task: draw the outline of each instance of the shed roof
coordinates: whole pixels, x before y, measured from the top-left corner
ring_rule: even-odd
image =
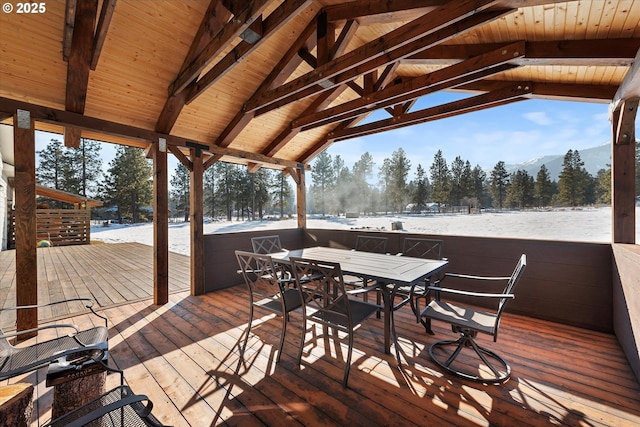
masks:
[[[15,108],[28,108],[37,117],[39,129],[71,134],[81,128],[83,137],[143,147],[164,137],[172,148],[186,148],[188,142],[199,144],[212,159],[283,168],[307,163],[331,142],[531,98],[563,99],[608,103],[640,94],[640,73],[637,59],[640,46],[640,2],[629,0],[589,1],[518,0],[361,0],[345,1],[323,0],[194,0],[186,1],[118,0],[47,1],[38,13],[0,13],[0,108],[6,121]],[[469,98],[419,111],[413,109],[416,98],[444,90],[468,92]],[[360,125],[369,113],[385,108],[389,119]]]

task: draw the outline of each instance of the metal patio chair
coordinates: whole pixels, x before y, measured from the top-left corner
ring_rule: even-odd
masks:
[[[346,388],[350,369],[355,329],[366,319],[382,307],[378,305],[350,298],[345,288],[342,272],[339,263],[335,263],[301,258],[291,258],[292,271],[297,282],[303,305],[303,323],[302,334],[298,356],[298,365],[300,365],[305,342],[307,320],[344,332],[348,334],[348,349],[342,384]],[[314,280],[307,280],[310,276]]]
[[[388,238],[380,236],[358,235],[356,239],[354,250],[367,252],[378,253],[382,254],[387,253]],[[369,285],[372,282],[370,278],[350,275],[344,275],[344,282],[349,291],[353,295],[362,294],[363,300],[368,302],[368,293],[371,291],[376,289],[377,284]],[[381,297],[379,293],[377,293],[377,304],[381,305]],[[380,317],[379,312],[376,317]]]
[[[251,330],[255,307],[274,313],[282,317],[282,326],[277,361],[280,359],[285,338],[289,313],[302,305],[300,294],[297,289],[291,286],[294,282],[290,279],[284,278],[281,264],[274,264],[272,258],[267,255],[236,250],[235,253],[244,279],[249,292],[250,311],[246,339],[248,339]]]
[[[404,256],[427,259],[443,260],[444,241],[436,239],[410,238],[405,238],[403,242],[403,251],[396,256]],[[402,299],[397,303],[394,301],[392,308],[392,313],[406,305],[410,304],[411,309],[416,317],[416,323],[419,323],[419,316],[420,312],[419,303],[419,298],[426,298],[426,288],[429,283],[424,283],[411,286],[397,286],[394,290],[394,298],[399,297]]]
[[[511,370],[509,364],[501,357],[491,350],[477,344],[475,338],[479,332],[493,336],[493,341],[497,341],[500,322],[507,301],[515,297],[515,288],[526,267],[527,261],[526,255],[522,254],[511,276],[505,277],[491,277],[446,273],[443,280],[447,278],[454,278],[466,281],[483,282],[483,286],[487,286],[489,281],[507,282],[504,290],[500,293],[492,293],[446,288],[441,287],[442,280],[437,286],[428,286],[428,291],[433,293],[435,297],[422,312],[421,316],[427,329],[431,334],[431,319],[450,323],[453,332],[461,334],[457,340],[444,340],[433,343],[429,349],[430,356],[435,363],[448,372],[469,380],[486,383],[501,383],[509,379]],[[440,298],[445,295],[470,297],[466,300],[491,298],[498,301],[494,310],[482,311],[462,303],[445,302]],[[481,361],[475,373],[468,369],[468,363],[456,362],[457,358],[465,348],[473,350],[472,356],[477,356]],[[446,347],[453,347],[453,352],[446,351]]]
[[[82,331],[74,324],[54,324],[12,333],[5,333],[0,329],[0,380],[4,380],[18,375],[36,370],[54,361],[64,357],[70,362],[79,364],[83,361],[91,359],[99,363],[104,363],[103,359],[107,350],[108,331],[106,318],[96,313],[93,309],[93,300],[84,298],[77,298],[47,304],[13,307],[5,307],[1,310],[14,310],[38,308],[64,303],[79,301],[85,302],[85,307],[91,310],[93,314],[104,320],[106,326],[98,326]],[[7,339],[47,329],[71,330],[69,334],[57,338],[26,346],[14,346]]]
[[[280,239],[278,235],[272,235],[268,236],[264,236],[256,237],[251,238],[252,247],[254,253],[261,254],[268,254],[281,251],[283,250]]]

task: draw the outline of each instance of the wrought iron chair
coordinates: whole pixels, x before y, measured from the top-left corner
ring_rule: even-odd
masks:
[[[291,264],[303,304],[303,323],[302,334],[298,356],[298,364],[301,363],[303,349],[305,344],[306,326],[308,320],[348,334],[348,349],[342,384],[346,388],[348,379],[353,349],[354,331],[364,320],[382,307],[378,305],[350,298],[345,288],[342,272],[339,263],[335,263],[301,258],[291,258]],[[307,278],[314,278],[308,281]]]
[[[422,312],[421,316],[428,331],[432,334],[431,327],[431,319],[440,320],[451,324],[453,332],[461,334],[457,340],[444,340],[433,343],[429,349],[430,356],[435,363],[448,372],[469,380],[486,383],[501,383],[509,379],[511,370],[509,364],[501,357],[493,351],[479,345],[474,340],[478,332],[491,335],[496,343],[501,319],[507,301],[514,298],[515,288],[526,267],[527,261],[526,255],[522,254],[511,276],[507,277],[488,277],[446,273],[443,280],[448,277],[479,282],[496,281],[503,281],[507,283],[502,293],[490,293],[447,288],[440,287],[441,282],[436,286],[428,286],[428,291],[434,293],[435,297]],[[481,311],[471,307],[441,300],[442,294],[446,294],[476,298],[491,298],[497,300],[497,307],[492,311]],[[456,363],[456,359],[466,347],[471,349],[482,362],[475,373],[468,369],[468,362],[460,362]],[[454,346],[453,352],[448,352],[444,349],[449,346]]]
[[[249,292],[250,308],[248,328],[246,337],[247,341],[251,330],[254,311],[254,306],[278,315],[282,317],[282,326],[277,361],[280,360],[285,337],[289,313],[303,305],[299,291],[289,286],[294,282],[285,278],[280,265],[274,264],[271,257],[267,255],[241,251],[235,251],[240,268]]]
[[[0,380],[4,380],[18,375],[36,370],[50,363],[63,357],[74,363],[79,363],[91,359],[99,363],[104,364],[103,360],[107,349],[108,331],[106,318],[96,313],[93,308],[93,300],[84,298],[77,298],[48,304],[12,307],[5,307],[1,310],[11,310],[30,309],[77,301],[85,302],[85,306],[95,315],[104,320],[106,326],[98,326],[82,331],[74,324],[54,324],[12,333],[5,333],[0,329]],[[31,345],[25,346],[15,346],[10,343],[8,338],[29,334],[46,329],[61,329],[72,330],[68,335]]]
[[[380,236],[358,235],[356,239],[356,242],[354,250],[367,252],[378,253],[382,254],[387,253],[387,248],[388,238]],[[368,293],[373,290],[375,290],[376,284],[370,286],[371,281],[369,278],[349,275],[344,275],[344,282],[349,291],[353,295],[362,294],[364,301],[368,301]],[[381,305],[381,298],[379,293],[377,293],[377,304]],[[379,312],[376,317],[380,317]]]
[[[259,254],[268,254],[281,251],[283,250],[280,239],[278,235],[269,235],[271,236],[252,237],[251,240],[253,252]]]
[[[403,242],[403,251],[396,255],[400,256],[404,256],[427,259],[443,260],[444,241],[436,239],[410,238],[405,238]],[[400,302],[396,303],[392,306],[392,312],[397,310],[409,303],[412,310],[416,317],[416,323],[419,323],[419,316],[420,312],[419,303],[419,298],[426,298],[426,287],[428,283],[414,285],[410,287],[406,286],[397,286],[394,290],[394,297],[401,297]]]

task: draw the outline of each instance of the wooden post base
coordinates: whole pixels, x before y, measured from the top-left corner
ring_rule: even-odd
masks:
[[[34,389],[33,385],[25,383],[19,383],[0,387],[0,426],[9,426],[26,427],[30,425],[32,416],[33,402],[33,395]]]

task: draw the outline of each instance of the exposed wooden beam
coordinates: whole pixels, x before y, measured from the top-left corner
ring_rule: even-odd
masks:
[[[65,15],[65,23],[63,33],[63,43],[62,52],[64,62],[68,61],[71,50],[72,39],[74,30],[75,14],[76,4],[76,0],[66,0]]]
[[[466,79],[475,80],[479,74],[486,77],[487,73],[477,74],[483,71],[493,69],[497,72],[503,70],[499,66],[509,62],[516,58],[524,56],[524,42],[518,42],[450,66],[425,75],[413,78],[399,84],[393,85],[385,89],[322,111],[300,118],[292,123],[292,128],[301,127],[305,130],[316,127],[345,120],[359,115],[365,112],[382,108],[402,102],[408,101],[431,92],[435,89],[440,90],[447,87],[445,83],[462,84]]]
[[[598,66],[628,66],[634,61],[634,57],[640,46],[640,38],[623,39],[559,40],[552,41],[526,42],[526,56],[518,60],[519,65]],[[496,43],[488,43],[486,44],[461,44],[453,45],[441,44],[418,53],[402,60],[402,64],[443,65],[447,65],[497,49],[502,44]]]
[[[640,98],[640,49],[638,49],[635,58],[634,63],[627,73],[622,83],[613,98],[610,109],[610,116],[615,111],[619,110],[621,104],[627,99],[631,99]]]
[[[254,44],[258,42],[262,37],[264,32],[263,27],[263,23],[262,16],[260,16],[255,19],[252,24],[243,31],[239,36],[243,41],[249,44]]]
[[[462,19],[453,25],[447,26],[439,30],[432,32],[417,40],[406,44],[390,52],[378,56],[372,55],[372,59],[365,59],[363,63],[349,68],[335,76],[324,81],[324,83],[332,83],[336,84],[352,80],[367,72],[392,64],[413,53],[445,41],[465,31],[494,20],[509,12],[502,10],[501,11],[483,12]],[[325,90],[330,87],[329,85],[321,86],[315,84],[300,91],[294,90],[289,94],[276,101],[268,101],[267,105],[259,107],[256,111],[256,115],[260,115],[293,102],[301,100]],[[287,84],[295,84],[294,80]],[[247,111],[252,109],[248,106]]]
[[[169,150],[186,168],[190,171],[194,170],[193,169],[193,165],[191,160],[182,152],[178,146],[168,146]]]
[[[198,29],[194,37],[178,74],[183,72],[188,66],[204,48],[207,44],[211,42],[219,31],[224,27],[232,15],[224,5],[221,0],[211,0]],[[169,133],[177,120],[190,95],[195,89],[195,78],[189,85],[189,87],[175,95],[169,95],[167,100],[156,123],[155,131],[165,133]]]
[[[392,1],[384,0],[356,0],[326,7],[326,11],[329,21],[354,20],[359,20],[362,25],[369,25],[374,23],[401,20],[404,16],[401,12],[409,11],[412,16],[416,13],[416,9],[422,9],[426,13],[443,4],[444,0],[396,0]]]
[[[199,79],[196,81],[195,86],[188,96],[186,102],[190,103],[213,84],[230,71],[240,62],[267,40],[280,29],[291,21],[297,14],[311,3],[311,0],[294,0],[283,2],[279,7],[266,18],[262,24],[262,36],[259,41],[252,43],[242,41],[235,47]]]
[[[0,97],[0,112],[8,112],[20,109],[30,111],[33,118],[38,121],[55,124],[61,126],[71,126],[98,133],[120,137],[127,139],[141,141],[157,143],[160,138],[164,138],[167,142],[168,147],[188,147],[187,143],[195,140],[174,135],[164,134],[150,130],[122,124],[66,111],[28,103],[7,98]],[[208,146],[208,151],[221,156],[239,159],[244,162],[251,161],[261,163],[268,167],[280,169],[288,166],[293,167],[299,167],[299,162],[262,155],[241,150],[219,147],[213,144],[199,141],[194,142]]]
[[[325,137],[320,140],[313,146],[303,153],[298,159],[299,163],[307,164],[322,151],[331,145],[333,141],[327,139],[326,134]],[[367,117],[370,113],[366,113],[360,116],[343,122],[338,125],[334,130],[339,130],[348,128],[356,125]]]
[[[322,93],[310,104],[300,116],[304,116],[323,109],[333,102],[346,90],[347,86],[343,85],[339,85],[333,89]],[[273,156],[300,132],[300,128],[294,128],[291,126],[287,126],[276,137],[261,153],[268,156]],[[349,25],[353,23],[348,22],[343,28],[335,43],[331,48],[330,54],[332,59],[344,53],[355,32],[357,25]],[[360,95],[362,95],[362,90],[353,81],[349,86]],[[309,53],[308,61],[314,62],[313,66],[315,69],[315,58]],[[304,51],[308,52],[305,48]]]
[[[223,156],[219,154],[214,154],[216,155],[212,155],[203,163],[204,170],[206,170],[210,167],[215,163],[220,160]]]
[[[218,55],[258,17],[262,14],[264,10],[272,0],[253,0],[245,2],[243,9],[230,20],[221,30],[188,65],[178,76],[174,82],[170,85],[169,92],[170,96],[175,95],[184,89],[192,81],[197,78],[204,68]]]
[[[93,48],[94,30],[98,1],[96,0],[77,0],[73,34],[70,54],[67,69],[67,75],[65,108],[76,113],[83,113],[85,106],[91,61]]]
[[[607,103],[611,101],[618,87],[610,85],[592,85],[576,84],[535,82],[534,91],[529,97],[536,99],[570,100],[574,101]],[[486,92],[498,89],[506,85],[515,83],[517,82],[502,80],[480,80],[464,84],[455,87],[454,90],[477,92],[482,91]]]
[[[282,58],[250,98],[250,100],[254,99],[274,85],[278,85],[285,81],[298,67],[303,60],[298,54],[301,49],[305,48],[309,49],[316,44],[316,33],[315,35],[316,22],[314,18],[300,34],[293,44],[289,48]],[[254,118],[254,112],[247,112],[243,107],[234,117],[218,137],[215,144],[221,147],[226,147],[235,139],[248,123]]]
[[[495,91],[440,105],[414,112],[400,114],[391,118],[362,125],[330,132],[326,135],[328,140],[339,141],[355,137],[368,135],[399,128],[480,110],[526,99],[525,96],[532,92],[533,85],[529,83],[512,85]]]
[[[81,141],[81,130],[78,128],[69,126],[64,128],[64,146],[70,148],[79,148]]]
[[[456,0],[443,5],[429,13],[406,24],[370,42],[331,61],[292,81],[270,91],[247,103],[246,107],[247,111],[255,110],[286,98],[290,98],[309,88],[320,84],[364,64],[371,64],[373,59],[382,57],[387,58],[392,57],[391,52],[418,40],[445,27],[450,26],[466,18],[484,10],[496,2],[496,0]],[[394,62],[403,57],[399,57],[371,67],[368,69],[358,70],[358,76],[388,63]],[[425,49],[431,46],[427,45],[408,52],[403,56],[408,56],[416,50]]]
[[[105,41],[109,26],[111,22],[115,8],[117,0],[103,0],[102,6],[95,34],[93,47],[92,58],[90,65],[91,70],[95,70]]]

